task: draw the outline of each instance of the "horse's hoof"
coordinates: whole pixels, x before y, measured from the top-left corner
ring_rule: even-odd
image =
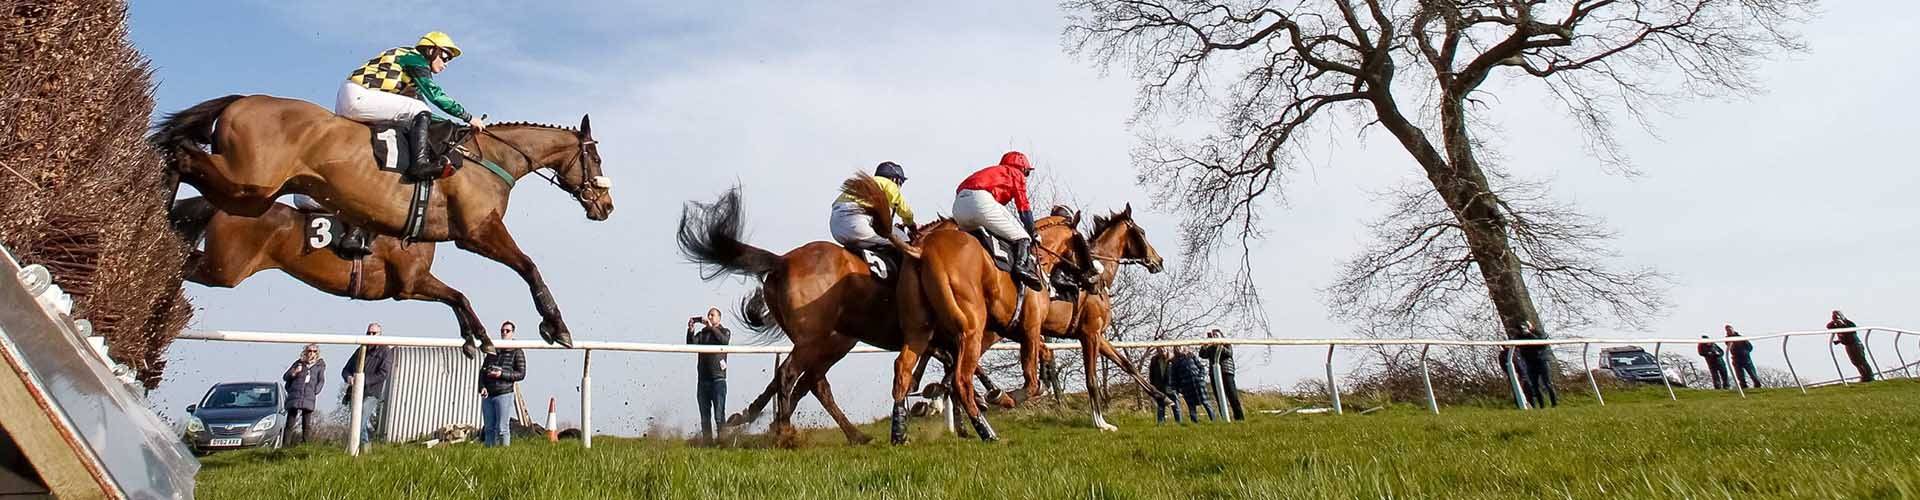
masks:
[[[1103,422],[1095,424],[1098,429],[1104,432],[1116,432],[1119,430],[1116,426]]]
[[[1017,400],[1011,396],[1006,394],[1001,394],[994,402],[1003,409],[1012,409],[1018,404]]]
[[[468,359],[475,359],[480,350],[471,344],[466,344],[461,347],[462,354]]]
[[[563,329],[555,326],[548,322],[542,322],[539,329],[542,339],[549,344],[557,344],[567,348],[573,348],[573,343],[570,334]]]

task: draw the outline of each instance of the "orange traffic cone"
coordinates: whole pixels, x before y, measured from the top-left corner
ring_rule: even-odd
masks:
[[[554,398],[549,397],[549,410],[546,423],[549,441],[557,443],[558,439],[556,427],[556,411]]]

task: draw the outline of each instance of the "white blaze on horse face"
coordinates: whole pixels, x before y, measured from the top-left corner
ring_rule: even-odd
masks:
[[[610,177],[604,176],[596,176],[591,179],[591,184],[596,187],[602,189],[609,189],[613,186]]]

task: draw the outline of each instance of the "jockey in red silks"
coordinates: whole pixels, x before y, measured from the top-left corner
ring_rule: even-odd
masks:
[[[1034,289],[1044,288],[1031,252],[1034,221],[1027,190],[1027,178],[1034,170],[1025,154],[1015,151],[1004,153],[998,164],[981,169],[967,178],[959,185],[953,208],[954,220],[963,230],[972,231],[983,228],[995,236],[1012,243],[1011,267],[1015,279]],[[1018,212],[1018,220],[1006,206],[1010,201]]]

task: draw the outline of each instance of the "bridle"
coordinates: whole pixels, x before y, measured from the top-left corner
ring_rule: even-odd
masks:
[[[580,172],[582,179],[578,186],[570,187],[557,179],[558,172],[565,170],[570,167],[585,166],[589,146],[597,144],[597,140],[575,134],[578,141],[576,152],[566,164],[555,167],[556,174],[552,175],[541,172],[542,168],[537,159],[516,144],[501,137],[490,130],[480,128],[479,133],[500,142],[522,156],[528,163],[530,172],[570,195],[580,202],[596,202],[600,195],[595,191],[604,191],[607,187],[597,185],[604,176],[590,176],[584,170]],[[594,184],[600,190],[586,189],[590,184]]]

